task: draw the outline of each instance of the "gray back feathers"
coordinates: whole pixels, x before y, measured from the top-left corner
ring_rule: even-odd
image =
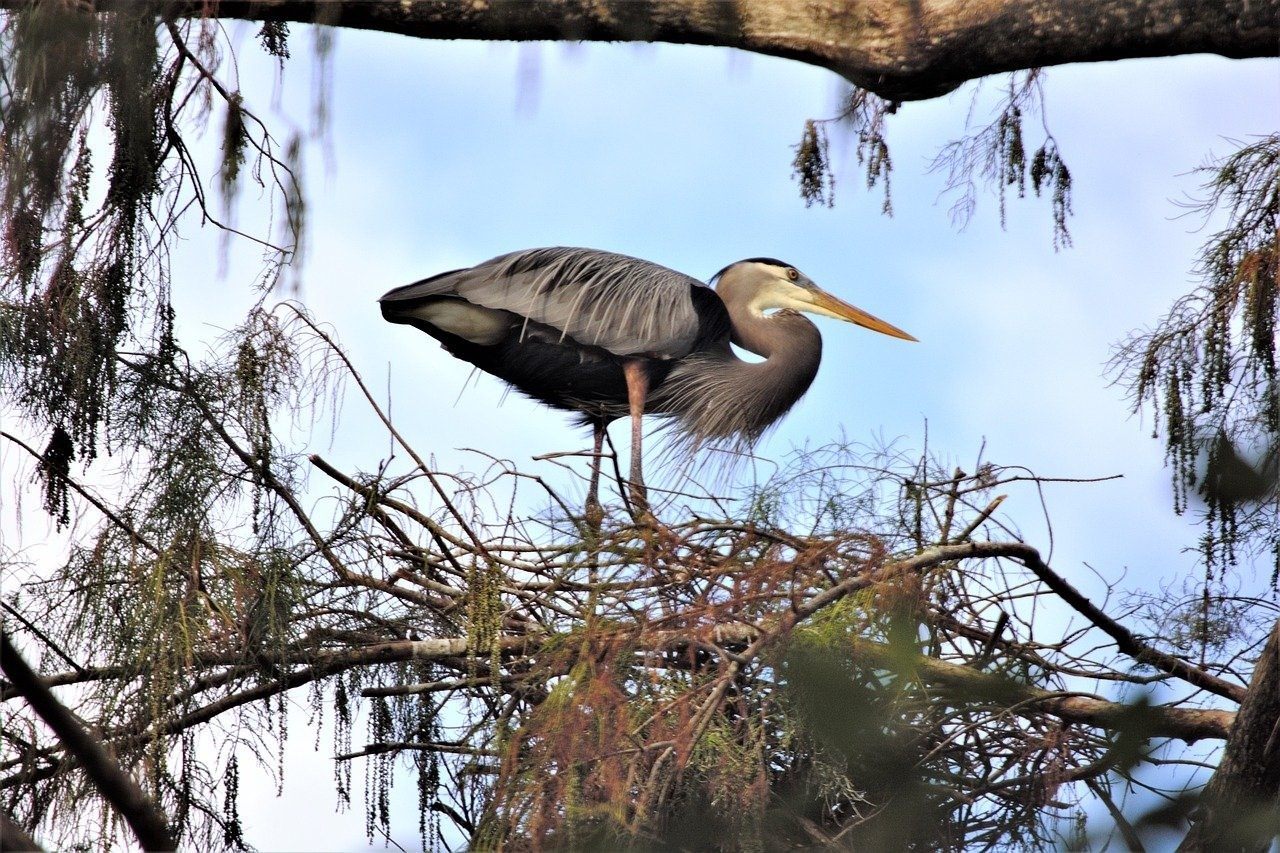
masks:
[[[571,248],[546,248],[509,253],[467,269],[447,273],[389,292],[382,301],[412,300],[432,296],[456,296],[486,308],[506,311],[553,328],[580,344],[599,347],[619,356],[640,355],[665,359],[679,359],[693,350],[700,324],[690,296],[690,288],[706,286],[689,276],[647,261],[598,250]]]

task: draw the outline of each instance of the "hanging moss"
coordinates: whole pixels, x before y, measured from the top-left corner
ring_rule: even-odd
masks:
[[[1050,138],[1038,149],[1033,157],[1029,172],[1035,194],[1039,196],[1045,191],[1049,192],[1053,219],[1054,249],[1060,249],[1071,245],[1067,219],[1072,214],[1071,199],[1072,182],[1070,172],[1059,154],[1056,142]]]
[[[243,833],[243,827],[239,813],[239,769],[237,756],[234,751],[229,759],[223,777],[224,797],[222,814],[223,828],[223,841],[230,849],[243,850],[247,849]]]
[[[233,205],[241,168],[246,160],[246,150],[249,140],[244,118],[243,99],[238,92],[233,94],[226,106],[226,115],[223,127],[223,138],[222,142],[223,162],[220,176],[225,208],[229,210]]]
[[[979,183],[985,183],[995,192],[1002,228],[1008,224],[1010,190],[1016,192],[1016,198],[1025,198],[1028,177],[1036,196],[1048,194],[1052,220],[1052,243],[1056,250],[1071,245],[1068,221],[1072,213],[1071,193],[1072,187],[1071,175],[1056,140],[1045,125],[1044,142],[1031,154],[1026,128],[1026,119],[1038,116],[1044,125],[1044,98],[1041,68],[1010,74],[1006,91],[994,120],[963,137],[944,145],[931,164],[931,169],[947,173],[946,191],[957,194],[951,209],[952,220],[962,226],[969,222],[977,208]]]
[[[113,135],[113,158],[108,171],[107,204],[119,213],[122,233],[133,237],[140,220],[158,189],[161,122],[158,92],[160,73],[155,19],[146,7],[110,15],[104,18],[105,59],[102,70],[110,113],[108,123]]]
[[[495,564],[477,559],[472,562],[468,580],[467,625],[469,677],[476,678],[481,654],[485,655],[488,668],[494,680],[500,678],[501,635],[503,606],[501,594],[502,570]]]
[[[6,118],[0,125],[3,142],[2,194],[4,211],[8,214],[21,213],[27,221],[23,228],[30,228],[30,220],[43,224],[56,210],[64,182],[64,166],[92,98],[102,84],[101,19],[68,3],[39,3],[12,14],[0,34],[0,67],[8,85],[2,90],[0,106]]]
[[[793,163],[793,173],[800,186],[800,192],[807,208],[815,203],[831,207],[834,200],[834,177],[829,164],[829,147],[825,129],[815,121],[811,119],[806,121],[801,140],[794,148],[796,154]]]
[[[281,63],[290,57],[288,45],[289,29],[287,22],[275,21],[266,21],[262,25],[257,36],[263,48],[268,54],[277,58]]]
[[[84,463],[95,458],[98,435],[113,385],[117,344],[127,332],[135,259],[144,249],[145,236],[140,228],[158,187],[159,120],[157,103],[158,51],[154,18],[134,11],[102,15],[85,14],[72,4],[41,4],[14,14],[0,37],[1,61],[13,84],[6,93],[0,150],[4,151],[0,190],[6,224],[4,273],[17,287],[15,308],[23,319],[8,324],[11,335],[0,370],[21,406],[39,422],[57,424]],[[93,167],[86,126],[90,106],[100,94],[105,99],[113,142],[104,205],[91,224],[85,215]],[[96,228],[105,228],[109,237],[94,251],[80,251]],[[48,234],[59,235],[51,245]]]
[[[1025,196],[1026,168],[1026,159],[1022,133],[1022,111],[1012,100],[999,117],[996,128],[996,138],[997,150],[995,155],[998,162],[998,181],[1003,186],[1017,186],[1019,198]],[[1002,202],[1001,209],[1001,221],[1004,225],[1005,211]]]
[[[41,460],[40,471],[44,481],[44,510],[55,518],[60,528],[70,522],[69,484],[70,465],[74,458],[74,447],[66,431],[59,427],[55,429]]]
[[[831,163],[827,125],[834,125],[837,129],[851,132],[856,136],[855,157],[864,170],[865,184],[869,190],[883,185],[882,213],[892,215],[891,175],[892,161],[885,131],[885,117],[896,111],[898,104],[881,98],[868,90],[855,87],[850,92],[839,115],[830,119],[806,121],[800,143],[794,146],[793,175],[799,184],[801,195],[807,207],[817,204],[833,207],[836,179]]]
[[[391,794],[394,753],[383,753],[371,758],[367,765],[366,796],[366,831],[368,839],[372,844],[376,834],[391,838]],[[393,740],[393,721],[388,701],[381,696],[372,701],[369,710],[369,743],[385,743]]]
[[[333,693],[334,721],[334,749],[336,755],[350,752],[352,728],[353,711],[346,677],[340,676],[335,681]],[[352,785],[350,762],[334,761],[334,778],[337,802],[340,808],[350,807]]]
[[[104,437],[110,449],[133,449],[146,442],[137,420],[111,418],[121,410],[143,414],[180,355],[169,296],[167,247],[182,212],[192,207],[208,214],[183,134],[186,123],[201,122],[206,96],[227,91],[208,77],[218,61],[204,43],[205,23],[192,24],[202,44],[186,45],[182,29],[159,22],[147,4],[101,13],[74,3],[39,3],[6,14],[0,33],[0,111],[0,218],[3,228],[0,382],[7,402],[38,429],[61,429],[81,466],[93,462]],[[257,152],[255,179],[272,178],[284,204],[288,227],[302,229],[304,203],[270,137],[258,130],[251,147],[242,99],[226,96],[224,192],[228,202],[252,150]],[[264,409],[246,397],[246,407],[254,409],[252,446],[263,470],[272,464]],[[117,373],[125,358],[151,359],[155,370],[136,376],[126,389],[139,399],[123,400]],[[300,167],[301,143],[289,146],[289,166]],[[271,395],[266,374],[247,394]],[[270,44],[282,51],[284,30],[278,29]],[[281,248],[271,270],[291,253]],[[161,46],[161,33],[179,43]],[[106,134],[88,132],[94,120]],[[195,65],[197,53],[204,56],[205,68]]]

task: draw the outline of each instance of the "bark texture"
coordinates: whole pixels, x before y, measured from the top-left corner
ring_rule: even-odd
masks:
[[[1280,820],[1280,626],[1277,622],[1256,665],[1248,692],[1234,720],[1221,761],[1206,788],[1191,830],[1178,849],[1182,851],[1261,851],[1271,848]]]
[[[395,3],[364,0],[167,0],[153,4],[168,17],[201,16],[325,24],[436,39],[629,41],[716,45],[789,58],[830,69],[890,100],[925,99],[943,94],[972,79],[1007,71],[1060,64],[1208,52],[1234,58],[1276,56],[1280,49],[1280,0],[404,0]],[[89,0],[99,10],[139,6],[137,0]],[[0,6],[15,8],[32,0],[0,0]]]

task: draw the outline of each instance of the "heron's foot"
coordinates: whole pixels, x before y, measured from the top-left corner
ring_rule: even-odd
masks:
[[[629,507],[633,521],[639,534],[645,542],[645,552],[651,557],[672,546],[673,542],[678,539],[675,533],[659,520],[649,503],[647,489],[643,482],[637,483],[633,481],[629,491]]]
[[[630,486],[630,510],[634,521],[640,526],[653,527],[657,525],[657,520],[650,507],[646,487],[642,482],[638,483],[633,481]]]
[[[599,539],[605,515],[604,508],[593,494],[588,499],[585,505],[583,518],[588,534],[594,539]]]

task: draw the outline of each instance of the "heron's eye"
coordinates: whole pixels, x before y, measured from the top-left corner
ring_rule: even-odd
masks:
[[[797,281],[799,277],[798,271],[794,268],[787,268],[787,276],[789,280],[793,281]]]

